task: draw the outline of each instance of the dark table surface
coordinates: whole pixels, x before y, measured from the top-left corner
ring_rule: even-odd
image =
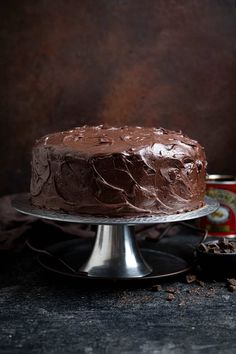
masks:
[[[83,282],[78,280],[68,280],[50,275],[39,266],[34,255],[27,250],[17,254],[1,253],[0,262],[1,266],[0,277],[0,353],[9,353],[123,353],[231,353],[236,352],[236,344],[235,335],[236,327],[235,304],[236,294],[229,292],[225,286],[225,282],[207,282],[203,287],[197,283],[187,284],[184,277],[163,283],[162,290],[156,292],[150,291],[150,284],[132,286],[127,284]],[[168,291],[170,287],[175,289],[175,300],[167,301]]]

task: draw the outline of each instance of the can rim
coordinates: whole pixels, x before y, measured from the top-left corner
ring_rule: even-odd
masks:
[[[235,184],[236,182],[236,177],[235,175],[211,174],[207,176],[206,181],[207,184]]]

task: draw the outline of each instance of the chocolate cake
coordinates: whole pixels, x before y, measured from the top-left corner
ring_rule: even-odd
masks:
[[[86,126],[75,128],[71,130],[48,135],[38,140],[33,149],[31,188],[31,194],[32,204],[38,207],[82,214],[110,216],[141,216],[153,214],[159,215],[180,213],[190,211],[202,207],[204,203],[206,167],[206,162],[204,150],[197,141],[192,140],[180,133],[163,129],[124,126],[118,128],[101,125],[92,127]]]

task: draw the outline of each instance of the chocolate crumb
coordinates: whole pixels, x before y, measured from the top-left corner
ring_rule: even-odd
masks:
[[[236,286],[236,279],[232,278],[231,279],[227,279],[228,284],[231,285]]]
[[[187,276],[186,274],[186,282],[189,284],[195,282],[197,280],[196,275],[192,274],[188,274]]]
[[[158,284],[155,284],[157,285],[153,285],[150,290],[150,291],[157,292],[161,291],[162,290],[162,286]]]
[[[235,292],[236,290],[236,286],[230,285],[229,284],[228,289],[230,292]]]
[[[167,288],[166,291],[168,293],[175,294],[176,293],[176,289],[172,288]]]
[[[228,279],[227,280],[227,284],[226,284],[229,291],[232,292],[236,292],[236,279],[232,278]]]
[[[170,293],[166,296],[166,300],[169,301],[173,301],[175,298],[174,294]]]

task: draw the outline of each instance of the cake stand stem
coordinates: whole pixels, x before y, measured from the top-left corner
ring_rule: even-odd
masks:
[[[142,257],[137,245],[133,226],[121,225],[99,225],[98,228],[95,242],[92,253],[87,261],[78,271],[85,273],[89,276],[107,278],[119,278],[142,277],[151,273],[152,270]]]

